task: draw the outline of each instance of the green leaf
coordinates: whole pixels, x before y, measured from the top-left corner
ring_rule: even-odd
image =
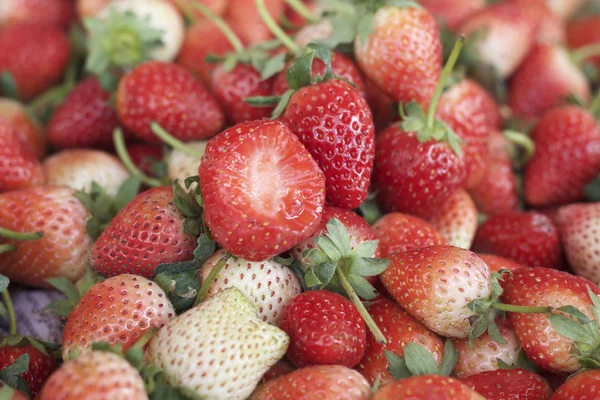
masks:
[[[113,213],[115,214],[122,209],[128,204],[136,197],[139,192],[141,185],[141,180],[135,176],[131,176],[120,186],[114,200],[113,205]]]
[[[265,64],[261,70],[261,80],[266,80],[280,72],[284,69],[286,60],[286,54],[282,53],[270,58]]]
[[[450,339],[447,339],[445,342],[443,356],[441,365],[438,371],[439,375],[450,376],[452,373],[459,356]]]
[[[503,360],[499,358],[496,358],[497,364],[498,364],[498,368],[502,370],[508,370],[515,369],[515,366],[513,365],[508,364]]]
[[[556,309],[555,310],[569,315],[574,317],[582,324],[586,324],[591,322],[589,318],[584,314],[576,308],[570,305],[566,305],[568,306],[563,306]]]
[[[488,316],[487,327],[487,331],[489,336],[495,343],[500,344],[507,344],[507,343],[506,339],[502,336],[496,323],[492,316]]]
[[[378,293],[376,289],[367,281],[363,277],[355,275],[348,275],[347,278],[348,281],[358,296],[362,299],[367,300],[371,300],[375,298]]]
[[[574,341],[592,345],[589,339],[588,333],[584,327],[579,323],[574,321],[569,318],[562,315],[556,314],[552,314],[549,316],[549,320],[554,330],[555,330],[560,334]]]
[[[284,93],[281,97],[280,101],[277,105],[272,114],[272,118],[278,118],[283,112],[287,106],[287,103],[288,105],[290,99],[295,92],[293,89],[290,89]]]
[[[588,285],[588,294],[593,303],[593,306],[591,307],[590,308],[594,315],[596,320],[596,324],[600,323],[600,300],[596,295],[590,288]]]
[[[311,265],[319,265],[326,262],[330,261],[330,258],[321,249],[317,247],[317,248],[308,249],[304,251],[303,250],[302,259],[305,262],[310,262]]]
[[[5,96],[16,100],[20,100],[20,97],[18,87],[16,81],[13,76],[9,71],[5,71],[0,74],[0,92]]]
[[[388,368],[387,368],[389,372],[395,380],[399,380],[413,376],[411,371],[407,367],[405,359],[396,355],[396,354],[387,350],[384,350],[384,354],[386,359],[388,363]]]
[[[67,296],[67,299],[71,301],[76,302],[80,299],[80,295],[75,285],[68,279],[64,277],[57,277],[53,278],[50,278],[46,280],[49,283],[55,288]]]
[[[350,255],[351,249],[351,245],[350,240],[349,233],[346,227],[339,219],[335,218],[331,218],[326,225],[327,231],[326,236],[330,238],[331,240],[339,250],[341,256],[346,257]]]
[[[156,277],[162,274],[168,274],[170,275],[182,273],[190,271],[196,271],[200,269],[202,265],[196,258],[191,260],[174,263],[167,263],[159,264],[156,268],[154,272]]]
[[[482,315],[477,315],[474,323],[473,323],[471,331],[469,335],[469,342],[471,345],[474,341],[476,339],[485,333],[488,327],[487,321],[485,317]]]
[[[375,276],[379,275],[386,270],[390,263],[390,261],[386,259],[370,258],[363,257],[361,258],[352,260],[350,271],[353,275],[354,274],[361,276]]]
[[[0,400],[13,400],[14,398],[15,393],[15,389],[14,389],[7,385],[4,385],[0,390]]]
[[[363,46],[368,43],[369,36],[375,31],[374,14],[372,13],[368,13],[358,21],[357,30],[357,35],[359,41]]]
[[[429,351],[423,347],[410,341],[404,348],[404,356],[407,367],[414,376],[434,374],[438,373],[437,363]]]
[[[8,278],[4,275],[0,274],[0,292],[7,290],[10,282]]]
[[[373,240],[367,241],[361,243],[352,250],[350,254],[352,258],[372,258],[377,250],[379,244],[379,240]]]
[[[539,371],[535,364],[528,358],[523,349],[522,348],[519,352],[516,365],[520,368],[523,369],[536,373],[540,372]]]
[[[7,385],[16,389],[26,391],[24,392],[30,393],[28,387],[25,387],[25,390],[22,389],[22,383],[19,382],[20,375],[26,372],[29,368],[30,358],[29,354],[25,353],[18,357],[13,364],[7,366],[0,370],[0,380],[7,384]]]
[[[307,47],[314,51],[314,57],[320,59],[325,65],[326,69],[323,75],[318,75],[314,78],[312,80],[313,83],[317,83],[325,81],[331,78],[332,74],[331,53],[330,49],[322,44],[314,43],[310,43]]]
[[[244,99],[245,102],[253,106],[260,107],[271,107],[277,105],[281,100],[281,96],[259,96],[255,97],[249,97]]]
[[[319,40],[318,42],[330,48],[335,48],[342,44],[348,44],[353,42],[355,38],[358,24],[358,17],[356,14],[344,13],[333,16],[329,20],[333,32],[329,37]]]
[[[208,237],[209,236],[205,234],[201,234],[198,238],[197,242],[197,246],[193,253],[194,257],[202,264],[215,252],[216,248],[216,242]]]
[[[177,274],[163,273],[157,275],[153,280],[164,290],[176,311],[180,313],[192,307],[201,285],[201,278],[198,273],[198,269],[194,270],[186,271]]]
[[[87,266],[85,270],[84,274],[79,284],[78,294],[80,298],[87,293],[92,286],[104,280],[104,277],[93,270],[88,266]]]
[[[305,283],[308,288],[316,288],[321,286],[322,284],[321,280],[318,278],[314,270],[314,267],[310,267],[305,271],[304,275],[304,279]]]
[[[354,211],[365,219],[369,225],[373,225],[377,220],[381,218],[382,213],[378,206],[376,200],[367,198],[364,202]]]
[[[335,274],[337,267],[337,263],[331,262],[327,262],[313,268],[319,280],[323,286],[327,285],[332,279]]]
[[[337,262],[342,259],[342,254],[336,244],[326,235],[315,238],[315,243],[319,248],[319,249],[323,251],[331,261]]]
[[[286,79],[289,87],[293,90],[297,90],[303,87],[310,85],[312,80],[312,65],[314,57],[314,52],[310,52],[298,58],[288,67],[286,74]]]

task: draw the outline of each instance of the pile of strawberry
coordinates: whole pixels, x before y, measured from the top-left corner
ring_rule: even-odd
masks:
[[[600,93],[600,1],[575,0],[365,0],[0,0],[0,328],[0,399],[146,399],[359,400],[414,399],[600,399]]]

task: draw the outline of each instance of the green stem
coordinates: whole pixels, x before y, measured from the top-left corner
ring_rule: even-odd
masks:
[[[591,57],[600,55],[600,43],[595,43],[588,45],[584,46],[572,52],[572,55],[576,63],[580,64],[587,59]]]
[[[56,87],[49,90],[39,96],[30,103],[29,108],[36,114],[41,112],[47,107],[53,104],[60,104],[73,88],[75,85],[68,83]]]
[[[270,15],[263,0],[255,0],[257,7],[259,13],[262,19],[265,24],[274,35],[277,38],[282,42],[284,46],[288,48],[292,53],[298,55],[301,49],[297,46],[295,42],[287,35]]]
[[[546,307],[526,306],[522,306],[514,305],[499,303],[494,303],[489,306],[493,309],[509,312],[522,313],[549,313],[552,311],[552,307]]]
[[[44,236],[44,232],[18,232],[10,230],[6,228],[0,227],[0,237],[3,237],[9,239],[22,241],[26,241],[39,240]]]
[[[237,52],[241,52],[245,49],[243,44],[239,38],[227,24],[224,20],[212,12],[212,11],[199,1],[195,1],[190,5],[201,13],[209,20],[217,26],[220,30],[226,37],[235,50]],[[181,0],[177,0],[180,5],[184,8],[188,6],[181,4],[184,2]]]
[[[15,246],[12,244],[3,244],[1,245],[0,246],[0,254],[8,252],[11,252],[16,250],[16,246]]]
[[[427,128],[433,128],[435,119],[435,112],[439,98],[441,95],[457,61],[465,42],[465,36],[460,36],[456,41],[447,61],[442,71],[431,102],[429,106],[427,117]]]
[[[200,159],[203,154],[187,146],[182,142],[171,135],[163,128],[156,122],[151,122],[151,129],[156,136],[160,138],[163,142],[167,144],[173,148],[178,150],[192,157]]]
[[[372,318],[356,293],[339,267],[336,272],[342,286],[356,307],[359,313],[365,322],[365,323],[375,338],[378,343],[383,344],[387,343],[385,337]]]
[[[310,23],[314,23],[319,20],[313,15],[311,11],[302,1],[298,0],[286,0],[286,3],[298,14],[303,17],[306,21]]]
[[[142,172],[134,163],[131,159],[127,150],[124,139],[122,131],[120,128],[116,128],[113,134],[113,138],[114,146],[118,156],[127,170],[133,175],[137,177],[145,184],[150,187],[156,187],[163,186],[163,184],[160,180],[149,177]]]
[[[527,135],[523,133],[516,131],[511,130],[503,131],[503,135],[511,142],[516,144],[525,151],[524,155],[520,161],[524,166],[530,159],[533,155],[535,151],[535,144],[531,138]]]
[[[596,115],[600,110],[600,89],[596,94],[591,103],[589,110],[593,115]]]
[[[10,294],[7,289],[2,292],[2,297],[5,304],[5,308],[7,309],[9,317],[9,335],[17,335],[17,329],[16,316],[12,300]]]
[[[210,287],[218,275],[224,267],[230,257],[229,253],[228,253],[219,260],[215,266],[211,271],[207,277],[207,278],[202,284],[193,305],[194,307],[203,302],[207,296]]]
[[[146,345],[159,330],[157,327],[152,327],[143,334],[136,342],[132,347],[132,349],[135,348],[142,348],[146,346]]]

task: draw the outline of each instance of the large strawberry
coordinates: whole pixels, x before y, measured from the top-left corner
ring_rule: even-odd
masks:
[[[423,400],[447,398],[448,394],[451,394],[453,400],[482,400],[486,399],[460,381],[450,377],[435,375],[421,375],[406,379],[402,379],[381,387],[371,398],[371,400],[389,400],[400,399]]]
[[[5,26],[21,22],[25,22],[38,25],[45,25],[54,26],[65,29],[71,21],[74,13],[74,7],[73,2],[66,0],[7,0],[0,10],[0,26]]]
[[[25,147],[29,147],[35,154],[39,158],[45,154],[46,150],[46,136],[43,128],[35,118],[28,111],[25,105],[17,101],[7,98],[0,98],[0,118],[5,119],[13,129]]]
[[[465,384],[482,395],[487,399],[547,400],[552,396],[552,390],[548,381],[538,374],[522,369],[509,369],[503,370],[487,371],[474,375],[463,380]]]
[[[274,121],[255,121],[239,124],[224,131],[209,142],[200,165],[199,173],[204,202],[204,219],[215,240],[231,253],[251,261],[261,261],[287,250],[313,233],[321,219],[325,197],[325,179],[317,164],[295,135],[282,123]]]
[[[584,371],[572,377],[557,389],[551,399],[554,400],[567,400],[592,399],[600,396],[600,371],[594,369],[592,370]]]
[[[457,247],[468,249],[470,248],[477,229],[478,214],[474,203],[467,192],[462,189],[458,189],[454,194],[441,205],[437,212],[429,221],[441,236],[447,240],[448,244]]]
[[[45,178],[43,169],[32,150],[19,140],[19,135],[11,126],[8,121],[0,118],[0,192],[22,189],[39,186],[45,183]]]

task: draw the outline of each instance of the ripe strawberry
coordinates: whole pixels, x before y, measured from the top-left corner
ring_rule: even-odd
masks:
[[[115,399],[126,398],[132,400],[148,400],[143,380],[137,370],[130,365],[124,358],[113,353],[102,351],[93,351],[65,363],[49,378],[40,395],[40,400],[74,400],[84,398],[89,399],[98,398]]]
[[[209,298],[199,305],[173,319],[152,338],[147,350],[147,358],[157,366],[163,369],[168,382],[176,386],[181,386],[196,393],[199,397],[237,399],[245,399],[249,397],[264,373],[284,355],[290,340],[283,331],[259,319],[253,307],[238,289],[229,288]]]
[[[548,400],[552,395],[552,390],[547,380],[535,373],[522,369],[514,369],[510,370],[499,370],[483,372],[464,379],[463,382],[471,388],[488,399],[506,400],[510,399],[529,400]]]
[[[567,35],[567,43],[570,48],[575,50],[583,47],[589,45],[600,43],[600,16],[596,15],[591,15],[573,20],[568,26]],[[600,56],[586,57],[583,61],[590,62],[596,66],[600,66]]]
[[[333,79],[301,88],[292,95],[286,108],[280,118],[298,137],[325,173],[327,201],[335,206],[350,209],[357,208],[366,198],[368,191],[375,153],[374,144],[374,127],[371,113],[365,99],[349,84],[341,80]]]
[[[199,173],[204,202],[204,219],[215,240],[228,251],[235,255],[251,261],[261,261],[287,250],[313,233],[321,219],[325,197],[325,179],[317,164],[295,135],[282,123],[274,121],[254,121],[240,124],[228,129],[209,141],[199,169]]]
[[[205,86],[190,73],[175,64],[160,62],[149,62],[139,66],[129,73],[120,81],[117,96],[117,110],[122,123],[135,135],[142,140],[154,143],[161,141],[152,133],[150,123],[156,122],[178,139],[185,141],[209,138],[221,130],[224,124],[224,116],[217,101],[208,91]]]
[[[142,143],[135,143],[127,146],[127,151],[134,165],[141,170],[144,174],[152,177],[156,177],[153,168],[154,163],[163,160],[164,155],[162,146],[156,144]],[[189,143],[185,145],[190,145]]]
[[[552,45],[560,45],[566,43],[566,24],[564,19],[554,13],[543,0],[538,1],[516,0],[521,2],[522,6],[527,5],[532,7],[533,17],[538,19],[539,21],[537,29],[535,33],[535,41],[537,44]]]
[[[571,377],[562,385],[558,388],[552,397],[552,400],[580,400],[597,398],[600,394],[600,388],[599,384],[600,378],[600,371],[595,369],[591,370],[585,371]]]
[[[224,14],[227,8],[229,1],[227,0],[204,0],[200,1],[197,1],[210,10],[214,14],[218,16]],[[198,19],[202,19],[206,16],[199,11],[191,6],[191,5],[198,0],[170,0],[168,1],[177,7],[183,14],[187,10],[191,11],[191,14]],[[183,4],[185,7],[181,8]]]
[[[95,77],[90,77],[81,81],[54,112],[47,129],[48,140],[55,146],[60,148],[75,147],[106,147],[112,144],[112,133],[119,123],[117,113],[109,104],[110,93],[103,89]]]
[[[18,133],[10,126],[9,122],[0,117],[0,192],[22,189],[38,186],[44,184],[45,178],[43,169],[32,150],[24,145],[19,139]]]
[[[466,249],[470,248],[477,229],[478,221],[478,215],[477,210],[473,201],[466,191],[459,189],[439,207],[436,215],[429,219],[432,225],[443,238],[447,240],[448,244]]]
[[[524,268],[516,270],[503,284],[504,292],[501,298],[505,304],[542,307],[548,306],[557,308],[569,305],[574,307],[590,318],[594,317],[590,309],[593,304],[588,293],[589,289],[598,296],[600,290],[594,284],[580,277],[563,272],[546,268]],[[508,313],[508,319],[512,324],[525,353],[536,365],[548,371],[558,373],[571,373],[579,370],[581,366],[573,351],[574,341],[562,335],[553,328],[547,313],[530,314],[518,313]]]
[[[70,45],[65,33],[59,28],[34,24],[21,23],[9,26],[0,30],[0,73],[9,72],[15,80],[20,97],[24,100],[30,100],[48,89],[61,78],[67,66],[70,55]]]
[[[371,385],[378,381],[382,384],[390,383],[393,379],[388,370],[389,365],[383,350],[391,351],[401,358],[404,354],[404,346],[409,343],[419,344],[429,351],[439,366],[442,360],[444,345],[441,339],[422,324],[407,313],[394,301],[383,298],[373,302],[368,308],[370,314],[385,336],[387,344],[383,345],[377,342],[371,333],[367,333],[367,343],[364,356],[357,368],[368,380]]]
[[[41,187],[0,194],[0,226],[19,232],[33,232],[40,231],[44,233],[44,237],[35,241],[7,241],[16,247],[16,251],[0,254],[0,272],[13,281],[30,286],[47,287],[46,279],[53,277],[66,277],[74,281],[83,275],[92,245],[92,240],[86,231],[86,224],[89,218],[89,212],[81,202],[74,197],[75,191],[69,188],[59,187]],[[1,243],[8,243],[2,239]]]
[[[373,115],[374,124],[377,133],[388,127],[392,122],[398,120],[398,108],[396,103],[381,89],[375,84],[368,80],[366,82],[366,94],[365,96]]]
[[[274,365],[265,373],[261,379],[260,383],[262,383],[275,379],[279,377],[290,373],[298,369],[290,363],[287,359],[283,358]]]
[[[453,378],[439,375],[422,375],[413,377],[406,379],[402,379],[381,387],[371,398],[371,400],[387,400],[400,399],[423,400],[447,398],[450,393],[452,400],[484,400],[485,398],[469,388],[467,385]]]
[[[486,7],[486,2],[483,0],[421,0],[420,4],[424,7],[435,17],[442,22],[442,24],[453,30],[460,26],[461,22],[476,12]]]
[[[492,287],[489,268],[480,258],[470,251],[450,246],[433,246],[400,253],[391,257],[391,264],[382,274],[380,278],[387,290],[405,310],[431,330],[443,336],[461,338],[467,337],[471,330],[469,319],[475,314],[466,306],[470,301],[480,298],[486,298],[491,295]]]
[[[27,111],[24,105],[18,102],[8,98],[0,98],[0,119],[4,119],[14,130],[22,144],[30,149],[39,159],[46,153],[46,138],[43,127],[36,121],[31,116]]]
[[[516,116],[527,118],[540,117],[548,111],[564,102],[565,98],[571,94],[576,96],[584,102],[588,102],[590,98],[590,87],[582,70],[574,63],[565,49],[555,45],[539,45],[534,47],[511,79],[509,90],[508,104]]]
[[[196,238],[184,231],[184,216],[175,205],[172,187],[157,187],[144,192],[137,196],[122,209],[110,223],[94,244],[90,257],[91,268],[105,276],[113,276],[125,273],[130,273],[150,278],[154,276],[154,270],[159,264],[180,262],[192,259],[192,253],[196,246]]]
[[[286,354],[288,359],[299,368],[313,365],[330,364],[341,365],[351,368],[358,364],[364,355],[366,343],[366,330],[364,321],[355,306],[348,300],[339,294],[324,290],[314,290],[305,292],[297,296],[284,308],[278,324],[279,328],[286,332],[290,338],[290,344]]]
[[[488,144],[488,162],[481,181],[474,187],[469,189],[469,193],[477,208],[481,212],[490,215],[514,211],[518,210],[517,182],[512,170],[512,163],[508,148],[509,144],[507,139],[498,131],[492,131]]]
[[[72,1],[68,0],[5,0],[5,4],[0,9],[0,26],[4,26],[22,22],[25,22],[37,25],[49,25],[64,29],[67,28],[74,14],[74,6]]]
[[[287,398],[301,400],[308,400],[317,398],[321,400],[368,400],[371,395],[371,389],[365,378],[355,371],[340,365],[318,365],[304,368],[269,381],[259,386],[249,400],[277,400]]]
[[[431,101],[441,72],[442,48],[437,23],[431,14],[423,8],[400,8],[393,6],[386,6],[377,10],[373,18],[374,30],[365,42],[360,37],[356,38],[354,46],[355,56],[358,64],[367,77],[375,83],[396,101],[402,103],[415,101],[425,108]]]
[[[419,218],[410,215],[393,212],[385,215],[373,225],[373,230],[377,239],[379,240],[379,248],[382,257],[387,258],[393,255],[405,252],[405,251],[437,245],[444,245],[448,244],[445,238],[429,223]]]
[[[530,205],[539,207],[566,204],[583,198],[583,189],[600,171],[600,129],[593,115],[584,109],[576,106],[564,106],[553,110],[544,115],[535,126],[531,136],[536,146],[536,150],[525,171],[525,198]]]
[[[524,265],[535,267],[559,268],[561,260],[561,248],[558,230],[549,218],[541,213],[531,212],[514,212],[492,216],[478,228],[472,247],[478,252],[490,253],[511,259]]]
[[[229,24],[237,27],[241,40],[249,45],[255,45],[268,40],[272,38],[272,33],[263,21],[258,12],[257,6],[255,0],[229,0],[229,5],[225,17]],[[277,22],[282,15],[285,8],[285,3],[281,0],[265,0],[265,6],[270,16]]]
[[[518,269],[527,267],[510,259],[491,254],[477,253],[480,258],[485,261],[489,268],[491,272],[497,272],[503,269],[505,269],[512,272]]]
[[[93,286],[84,294],[68,317],[65,326],[62,347],[63,359],[68,359],[69,353],[75,350],[86,352],[94,342],[106,342],[110,344],[120,343],[125,351],[138,341],[145,332],[154,327],[160,328],[176,315],[174,310],[165,293],[157,284],[140,276],[124,274],[109,278]]]
[[[289,268],[274,261],[270,260],[259,262],[251,262],[240,258],[226,257],[226,250],[219,250],[204,263],[199,273],[202,278],[202,283],[206,282],[209,275],[221,259],[226,258],[225,264],[210,285],[207,293],[209,297],[230,287],[237,287],[255,306],[259,316],[263,321],[276,325],[285,306],[302,291],[301,284],[294,272]]]

